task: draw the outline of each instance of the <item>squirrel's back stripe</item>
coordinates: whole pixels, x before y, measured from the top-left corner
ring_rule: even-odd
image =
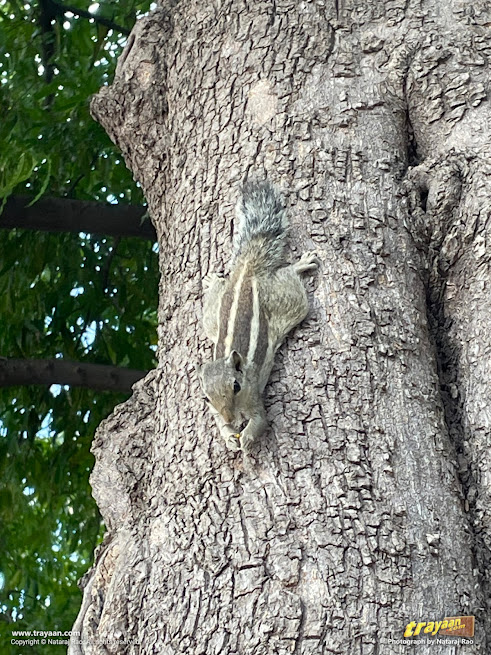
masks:
[[[226,357],[235,349],[250,364],[255,363],[259,371],[265,361],[268,348],[268,328],[264,311],[260,304],[256,277],[250,274],[250,269],[247,265],[238,269],[230,280],[228,288],[223,295],[219,311],[219,335],[215,349],[215,359]]]
[[[242,298],[244,281],[247,270],[247,266],[242,266],[234,271],[228,283],[228,287],[223,295],[221,305],[219,311],[219,334],[215,349],[215,359],[227,356],[235,346],[233,346],[234,338],[234,332],[236,317],[246,311],[246,304]],[[252,293],[249,302],[251,307],[249,313],[252,317]],[[246,350],[248,349],[249,343],[249,336],[247,336]],[[250,320],[249,324],[248,335],[250,331]]]
[[[246,275],[247,266],[245,266],[239,283],[236,292],[237,301],[232,307],[229,319],[229,330],[227,336],[225,350],[226,357],[232,350],[236,350],[241,356],[246,357],[251,344],[251,330],[254,312],[252,280],[250,275]]]
[[[259,303],[259,299],[257,285],[257,281],[255,278],[251,278],[252,304],[252,311],[249,346],[246,354],[248,363],[254,361],[254,357],[257,349],[260,323],[259,318],[261,309]]]
[[[229,322],[229,318],[234,298],[234,291],[238,276],[240,271],[236,271],[234,275],[230,278],[229,284],[222,297],[220,305],[218,309],[218,318],[219,332],[214,352],[214,357],[216,360],[225,356],[225,341],[227,334]]]
[[[254,311],[254,320],[253,325],[257,324],[256,343],[255,342],[253,360],[257,367],[258,371],[260,371],[265,363],[269,340],[268,325],[264,310],[259,301],[259,294],[256,286],[257,302],[257,310]]]

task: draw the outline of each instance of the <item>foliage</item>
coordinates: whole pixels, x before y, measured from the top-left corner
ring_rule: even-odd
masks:
[[[0,621],[5,621],[0,632],[0,652],[25,652],[10,645],[11,629],[70,630],[82,598],[74,582],[86,570],[101,531],[100,520],[88,486],[88,474],[94,461],[88,450],[97,424],[126,396],[55,386],[0,389],[0,553]],[[142,195],[104,131],[89,117],[89,96],[109,81],[126,37],[102,24],[63,10],[50,0],[29,3],[10,0],[0,1],[0,199],[14,193],[47,194],[105,202],[142,203]],[[0,230],[0,355],[12,357],[59,357],[145,369],[152,368],[156,338],[157,260],[152,244],[138,239],[103,238],[82,234],[55,235],[17,230]],[[79,1],[77,5],[130,30],[138,14],[148,11],[151,3],[128,0],[92,4]],[[30,654],[60,652],[60,646],[30,646]]]

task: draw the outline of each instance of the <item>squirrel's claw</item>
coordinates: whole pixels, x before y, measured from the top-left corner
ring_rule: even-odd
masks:
[[[310,251],[303,254],[299,261],[292,265],[298,274],[317,269],[320,262],[319,258],[316,252]]]
[[[212,272],[205,275],[203,279],[203,289],[208,290],[212,285],[221,280],[223,280],[223,276],[220,275],[216,273]]]

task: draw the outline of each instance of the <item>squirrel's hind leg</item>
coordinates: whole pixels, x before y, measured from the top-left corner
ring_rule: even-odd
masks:
[[[270,335],[277,348],[289,332],[305,318],[309,310],[307,295],[300,274],[315,270],[318,266],[318,259],[314,252],[308,252],[303,255],[299,261],[286,267],[279,269],[275,274],[275,293],[266,295],[266,306],[270,321],[269,325]]]

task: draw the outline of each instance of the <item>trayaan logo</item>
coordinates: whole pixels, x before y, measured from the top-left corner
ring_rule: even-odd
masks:
[[[424,636],[429,637],[441,636],[462,637],[474,637],[475,616],[459,616],[457,617],[448,617],[441,620],[433,620],[421,622],[412,621],[406,625],[404,633],[404,638],[420,637]]]

